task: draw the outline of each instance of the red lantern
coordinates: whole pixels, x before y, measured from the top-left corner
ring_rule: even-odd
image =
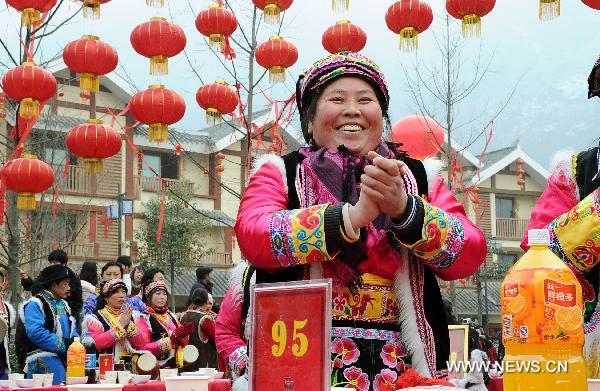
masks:
[[[122,142],[121,137],[118,132],[111,127],[103,124],[102,120],[90,119],[87,123],[75,126],[66,134],[66,143],[68,148],[76,155],[84,159],[86,172],[93,174],[102,174],[104,171],[103,160],[115,155],[120,151]]]
[[[465,286],[467,282],[466,279],[459,279],[459,283],[464,286],[464,284]]]
[[[218,4],[211,4],[208,9],[201,12],[197,16],[195,24],[198,31],[205,36],[209,37],[209,42],[222,48],[225,44],[225,40],[233,34],[237,28],[238,21],[234,13]]]
[[[325,49],[332,54],[344,51],[352,51],[357,52],[363,49],[366,45],[367,37],[365,31],[347,20],[340,20],[335,25],[328,28],[324,33],[322,37],[322,44]]]
[[[98,92],[100,87],[99,76],[107,74],[113,71],[116,67],[118,63],[118,56],[116,50],[111,46],[101,41],[95,36],[86,35],[81,39],[68,43],[63,52],[63,58],[65,63],[70,70],[80,74],[80,89],[93,92]]]
[[[176,156],[181,156],[181,154],[184,149],[182,145],[178,144],[175,147],[175,149],[176,153],[175,151]]]
[[[44,192],[54,184],[54,174],[50,165],[38,159],[33,155],[25,154],[20,158],[9,160],[5,165],[1,174],[4,176],[6,187],[10,190],[18,193],[17,206],[18,210],[33,210],[36,206],[35,194]]]
[[[285,81],[285,73],[286,69],[294,65],[298,58],[298,52],[296,47],[291,43],[278,36],[272,36],[268,41],[257,47],[255,54],[257,63],[263,67],[269,69],[269,81],[272,83]]]
[[[100,18],[100,5],[107,3],[111,0],[82,0],[83,10],[83,15],[85,18],[98,19]]]
[[[165,18],[159,17],[153,17],[150,21],[139,25],[132,31],[130,38],[131,43],[135,51],[141,55],[150,58],[150,74],[168,74],[168,58],[173,57],[180,53],[185,48],[187,41],[184,31],[178,25],[168,22]]]
[[[26,62],[21,65],[8,71],[2,79],[2,83],[5,93],[14,100],[19,102],[19,115],[26,119],[30,119],[34,117],[38,117],[40,113],[40,103],[46,101],[55,95],[57,88],[57,82],[53,75],[49,72],[31,62]]]
[[[582,0],[583,3],[592,8],[598,10],[600,10],[600,0]]]
[[[206,110],[207,122],[213,124],[221,122],[222,115],[232,113],[236,108],[239,102],[238,96],[235,90],[228,86],[226,82],[222,80],[218,80],[214,83],[208,84],[199,88],[196,95],[196,100],[200,107]]]
[[[444,129],[433,119],[429,117],[417,115],[411,115],[400,120],[393,125],[391,137],[392,142],[402,144],[401,149],[407,151],[411,157],[418,159],[423,159],[438,153],[445,140]]]
[[[30,27],[37,23],[41,18],[41,13],[48,13],[56,4],[58,0],[6,0],[6,3],[21,13],[21,25]]]
[[[433,14],[429,5],[423,1],[417,0],[400,0],[391,5],[388,9],[385,16],[386,24],[391,31],[400,36],[400,49],[406,51],[411,51],[418,48],[418,34],[424,32],[431,24],[433,20]]]
[[[545,21],[551,20],[556,18],[560,16],[560,0],[540,0],[539,7],[539,19]]]
[[[0,109],[0,122],[1,122],[5,119],[7,115],[4,109]]]
[[[204,170],[203,173],[204,175],[208,175],[209,173],[209,171],[208,170]]]
[[[259,9],[263,10],[264,14],[264,19],[267,24],[278,24],[280,21],[280,13],[288,9],[292,5],[293,0],[253,0],[254,5]]]
[[[3,91],[1,94],[0,92],[0,109],[3,109],[5,107],[6,99],[6,95]]]
[[[91,100],[91,92],[90,92],[86,90],[82,90],[80,93],[80,97],[84,102],[89,100],[90,98]]]
[[[523,178],[519,178],[517,182],[517,183],[520,187],[522,191],[523,190],[525,189],[526,180]]]
[[[481,30],[481,18],[491,12],[495,5],[495,0],[446,0],[446,10],[451,16],[459,20],[462,20],[462,32],[464,37],[480,36]]]
[[[149,129],[148,140],[161,143],[168,139],[168,126],[179,121],[184,115],[186,106],[183,97],[171,90],[165,89],[163,85],[150,85],[149,89],[136,93],[131,99],[129,105],[131,113],[137,121],[149,125]]]

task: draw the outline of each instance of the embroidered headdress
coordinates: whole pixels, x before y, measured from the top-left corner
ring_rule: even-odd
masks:
[[[127,286],[125,283],[122,279],[113,279],[103,283],[101,286],[100,291],[101,296],[106,298],[110,296],[118,290],[118,289],[123,288],[127,294],[128,290]]]
[[[589,76],[588,81],[588,87],[589,85],[588,94],[588,98],[592,98],[592,97],[596,96],[600,97],[600,56],[596,62]]]
[[[157,290],[164,290],[168,295],[168,291],[165,283],[161,281],[154,281],[156,282],[152,282],[145,287],[144,290],[144,298],[149,299],[156,289]]]

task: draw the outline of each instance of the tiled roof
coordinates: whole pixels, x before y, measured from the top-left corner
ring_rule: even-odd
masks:
[[[477,289],[470,287],[462,289],[460,285],[456,284],[455,288],[457,292],[454,305],[453,312],[456,316],[472,315],[476,315],[478,310],[477,295]],[[487,310],[490,315],[500,315],[500,305],[501,301],[500,296],[500,291],[501,281],[487,281]],[[485,281],[482,281],[482,290],[481,294],[482,300],[482,310],[485,315],[486,296],[485,298]],[[449,299],[449,293],[444,290],[443,293],[444,298]]]
[[[221,210],[213,210],[203,209],[199,211],[203,216],[207,217],[207,222],[210,226],[215,227],[233,227],[235,224],[235,220],[230,217],[224,212]]]
[[[176,296],[188,296],[192,287],[197,280],[195,272],[196,268],[188,268],[190,269],[177,270],[175,274],[175,284],[169,284]],[[213,285],[213,296],[220,302],[224,296],[229,286],[230,275],[231,273],[229,269],[214,269],[211,274]],[[168,279],[169,272],[165,270]]]

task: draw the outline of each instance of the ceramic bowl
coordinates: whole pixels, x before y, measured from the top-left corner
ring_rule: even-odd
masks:
[[[151,375],[132,375],[131,377],[132,381],[136,384],[142,384],[146,383],[151,379]]]
[[[88,377],[86,376],[82,377],[68,377],[67,380],[67,384],[73,385],[80,384],[86,384],[88,380]]]
[[[21,388],[31,388],[35,386],[35,379],[16,379],[16,385]]]

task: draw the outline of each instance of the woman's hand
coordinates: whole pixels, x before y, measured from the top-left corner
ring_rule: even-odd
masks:
[[[126,305],[124,310],[122,312],[118,319],[121,326],[126,329],[131,321],[132,319],[132,310],[130,306]]]
[[[366,192],[378,205],[381,211],[392,218],[396,219],[401,217],[405,211],[408,198],[402,177],[406,172],[406,168],[403,162],[393,159],[389,159],[381,156],[371,150],[368,155],[374,164],[365,167],[365,173],[361,177],[361,193]]]
[[[381,211],[377,202],[372,195],[373,193],[371,189],[366,189],[362,183],[358,202],[354,205],[350,205],[348,211],[351,224],[354,229],[357,230],[367,225],[380,215]]]

